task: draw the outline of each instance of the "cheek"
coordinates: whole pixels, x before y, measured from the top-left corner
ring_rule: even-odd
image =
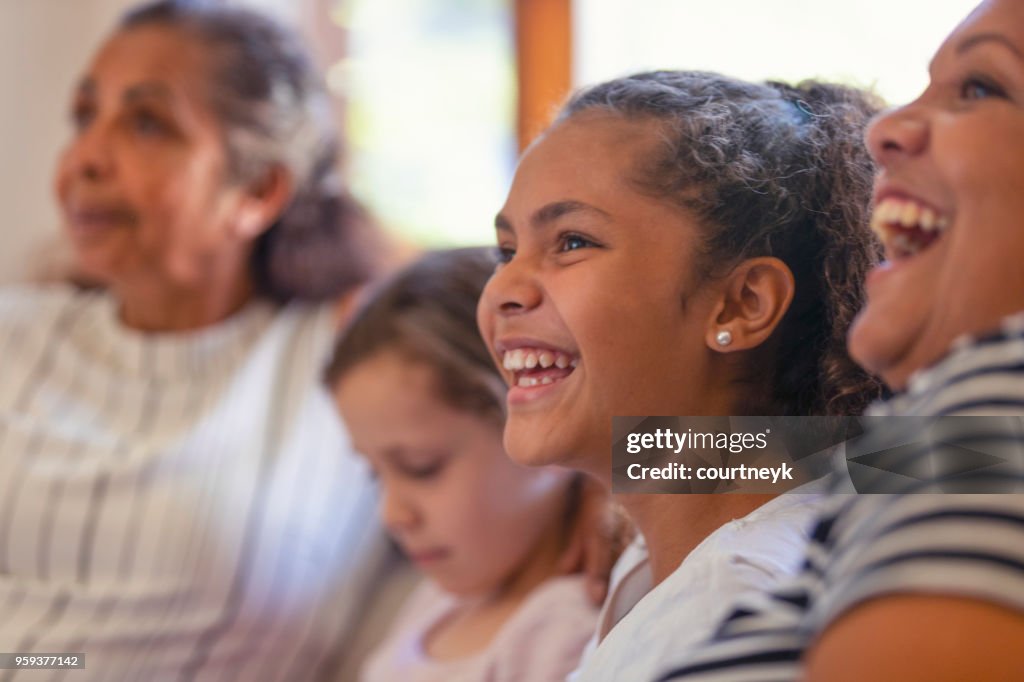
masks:
[[[477,321],[477,327],[485,343],[488,347],[493,348],[493,332],[495,319],[490,309],[489,302],[490,298],[485,288],[478,302],[476,317]]]
[[[67,203],[69,199],[73,165],[72,158],[72,150],[69,148],[63,151],[58,158],[54,171],[52,181],[52,189],[59,203],[63,208],[67,208]]]
[[[704,335],[696,321],[697,311],[684,311],[678,290],[664,282],[648,281],[612,292],[603,300],[590,299],[586,316],[579,316],[578,326],[585,330],[586,344],[580,340],[589,375],[598,383],[622,390],[642,382],[656,381],[664,376],[664,371],[677,366],[692,336],[699,339]],[[607,399],[614,394],[602,396]]]
[[[194,169],[187,172],[165,176],[171,179],[164,181],[158,177],[149,182],[140,183],[137,190],[140,201],[140,210],[146,214],[147,222],[154,227],[147,236],[148,240],[165,245],[176,244],[188,252],[204,252],[218,247],[222,242],[229,215],[230,203],[227,190],[219,177],[202,169]]]

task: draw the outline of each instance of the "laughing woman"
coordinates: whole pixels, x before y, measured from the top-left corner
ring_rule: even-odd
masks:
[[[888,263],[874,271],[868,281],[868,302],[851,333],[850,350],[862,365],[878,373],[902,395],[876,408],[877,414],[931,416],[962,415],[1014,417],[983,421],[982,438],[1024,451],[1019,419],[1024,412],[1024,228],[1024,6],[1016,0],[991,0],[980,5],[946,40],[932,61],[930,85],[918,99],[877,119],[868,133],[868,146],[881,168],[874,194],[875,225],[885,239]],[[772,597],[741,603],[710,644],[666,678],[680,681],[759,680],[827,682],[1000,682],[1024,679],[1024,494],[967,495],[904,495],[886,499],[870,496],[837,502],[818,524],[803,575]],[[1019,469],[997,476],[980,472],[976,477],[1002,489],[1024,493],[1024,476]]]

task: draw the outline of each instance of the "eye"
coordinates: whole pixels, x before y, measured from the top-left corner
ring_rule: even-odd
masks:
[[[499,264],[505,264],[511,261],[515,254],[515,250],[513,247],[506,245],[498,245],[495,250],[497,260]]]
[[[75,129],[80,131],[87,127],[95,117],[95,107],[84,103],[80,103],[73,106],[71,113],[71,120]]]
[[[440,474],[444,467],[444,459],[427,464],[412,466],[405,465],[403,473],[410,478],[418,480],[428,480],[433,478]]]
[[[566,252],[587,248],[598,247],[597,243],[587,238],[575,233],[565,233],[559,236],[559,252]]]
[[[131,119],[131,125],[136,132],[144,136],[151,136],[160,135],[166,132],[168,128],[167,124],[157,116],[151,112],[144,110],[140,110],[133,113]]]
[[[1004,90],[987,79],[977,76],[969,76],[963,80],[960,86],[960,98],[966,100],[978,100],[1005,96]]]

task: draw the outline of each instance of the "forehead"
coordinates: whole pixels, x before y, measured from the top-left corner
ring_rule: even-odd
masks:
[[[121,31],[115,34],[104,43],[94,57],[83,77],[83,81],[90,81],[98,89],[120,90],[142,83],[161,83],[174,93],[186,95],[197,95],[204,89],[207,61],[205,52],[198,40],[190,37],[186,31],[172,27],[142,26]]]
[[[1024,52],[1024,3],[1019,0],[987,0],[976,7],[953,32],[943,46],[945,50],[956,49],[958,44],[974,35],[983,34],[992,34],[1005,39],[1018,48],[1019,51]]]
[[[379,422],[391,428],[399,425],[420,427],[433,425],[448,412],[437,396],[438,373],[436,369],[427,363],[411,358],[407,354],[394,349],[384,348],[353,366],[339,381],[336,393],[343,406],[363,417],[373,417],[365,421]]]
[[[510,200],[514,198],[517,189],[562,198],[583,193],[608,199],[609,195],[630,189],[630,179],[643,162],[654,154],[659,138],[660,125],[653,120],[647,121],[628,120],[615,114],[599,112],[583,112],[555,125],[531,146],[521,160]],[[573,197],[583,199],[582,195]]]

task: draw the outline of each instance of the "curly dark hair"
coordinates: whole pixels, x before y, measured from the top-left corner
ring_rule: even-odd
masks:
[[[861,413],[868,403],[882,395],[882,385],[851,361],[846,348],[846,332],[863,303],[865,274],[880,258],[882,249],[867,226],[874,166],[861,137],[868,121],[883,106],[880,100],[864,90],[809,80],[794,86],[778,82],[754,84],[707,72],[657,71],[634,75],[593,86],[574,95],[559,115],[560,122],[584,112],[601,111],[635,120],[656,120],[661,126],[663,140],[653,157],[644,160],[633,181],[640,192],[674,202],[696,218],[702,232],[697,274],[712,278],[726,273],[743,260],[763,256],[777,257],[791,269],[796,285],[794,300],[769,341],[750,353],[746,380],[769,391],[752,390],[745,411],[762,414],[839,416]]]
[[[207,0],[156,0],[129,10],[120,21],[119,30],[153,26],[172,28],[199,42],[211,57],[206,91],[210,106],[225,131],[225,144],[233,181],[248,182],[260,177],[272,165],[282,165],[291,173],[295,186],[295,196],[273,225],[257,239],[249,268],[259,295],[280,302],[292,299],[319,300],[334,298],[375,275],[382,260],[382,240],[368,212],[347,192],[339,172],[340,143],[333,124],[329,99],[322,82],[297,35],[256,11]]]

